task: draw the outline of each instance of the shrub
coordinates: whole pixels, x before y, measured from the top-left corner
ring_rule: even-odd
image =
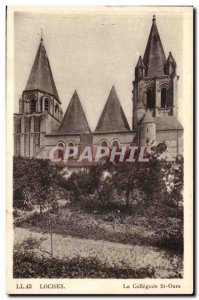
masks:
[[[151,278],[155,277],[155,269],[150,266],[143,268],[135,269],[135,270],[127,267],[121,268],[114,266],[113,267],[101,262],[95,258],[88,258],[74,257],[76,258],[62,260],[55,258],[38,257],[35,252],[28,252],[14,251],[13,263],[13,277],[16,278]]]
[[[184,248],[183,229],[183,225],[182,221],[174,218],[172,223],[167,218],[167,220],[163,225],[162,223],[162,227],[157,229],[154,236],[155,240],[154,244],[158,247],[162,249],[175,251],[175,252],[179,253],[183,253]]]
[[[39,204],[42,213],[42,208],[49,194],[50,187],[54,181],[56,177],[63,168],[57,165],[53,165],[49,160],[37,159],[31,158],[33,159],[18,157],[14,157],[13,178],[13,189],[14,207],[23,209],[27,209],[31,210],[33,204]]]
[[[31,250],[35,248],[38,248],[41,242],[40,240],[33,238],[30,237],[26,239],[19,245],[20,244],[15,245],[15,250],[19,251],[19,250],[23,249],[24,250]]]

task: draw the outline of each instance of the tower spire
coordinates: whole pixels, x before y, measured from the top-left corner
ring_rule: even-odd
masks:
[[[50,64],[45,47],[43,41],[43,33],[41,30],[41,40],[31,71],[26,85],[25,90],[40,90],[40,91],[53,95],[59,102],[59,98],[57,90],[55,84]]]
[[[43,29],[41,27],[41,39],[40,39],[42,43],[43,41]]]
[[[157,27],[155,15],[153,15],[152,24],[148,40],[143,59],[144,64],[146,67],[146,73],[147,77],[161,76],[164,75],[164,67],[166,60],[165,54],[164,51]]]

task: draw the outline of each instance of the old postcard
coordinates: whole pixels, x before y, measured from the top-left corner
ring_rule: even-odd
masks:
[[[6,100],[7,114],[7,294],[91,294],[95,295],[164,294],[193,294],[194,289],[193,270],[193,7],[24,7],[7,7],[7,96]]]

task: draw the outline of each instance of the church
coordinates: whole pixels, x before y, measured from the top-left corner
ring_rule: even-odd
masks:
[[[41,158],[45,159],[49,157],[49,151],[55,146],[65,147],[70,146],[84,147],[86,145],[100,146],[118,147],[136,145],[140,147],[151,141],[163,146],[172,157],[183,154],[183,128],[178,119],[178,85],[179,77],[177,74],[177,65],[171,51],[166,58],[163,46],[159,34],[155,16],[153,16],[152,24],[145,51],[143,56],[139,56],[135,69],[135,77],[133,83],[133,88],[132,99],[129,99],[129,109],[132,110],[132,123],[130,127],[117,94],[116,87],[112,86],[111,90],[95,130],[91,132],[81,101],[76,90],[75,91],[64,115],[61,106],[61,99],[56,88],[48,56],[42,38],[25,88],[19,100],[19,113],[14,113],[14,156]],[[76,162],[73,161],[74,166]]]

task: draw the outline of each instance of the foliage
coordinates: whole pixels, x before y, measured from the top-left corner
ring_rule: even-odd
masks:
[[[120,196],[123,192],[125,195],[125,199],[127,212],[130,208],[130,206],[133,199],[130,199],[130,194],[134,191],[139,190],[139,181],[140,177],[139,176],[140,172],[142,169],[142,165],[137,162],[124,162],[122,163],[118,162],[113,164],[112,169],[112,179],[115,190],[116,188]]]
[[[90,211],[95,210],[108,211],[112,208],[113,212],[117,208],[122,211],[132,214],[143,214],[145,210],[151,207],[157,213],[162,213],[166,216],[177,216],[182,215],[182,199],[183,177],[183,159],[173,162],[164,160],[154,146],[149,155],[149,162],[107,162],[99,166],[94,166],[87,172],[74,173],[65,181],[65,188],[71,192],[71,200],[82,204],[82,207]],[[104,173],[109,175],[104,177]]]
[[[183,220],[178,218],[167,218],[163,217],[165,218],[155,220],[156,226],[155,228],[155,224],[154,224],[155,230],[153,236],[151,237],[154,242],[153,241],[154,246],[158,246],[157,247],[165,250],[169,250],[173,251],[177,253],[183,253],[184,245],[184,241],[183,234],[184,236],[183,227]]]
[[[100,178],[102,173],[102,169],[100,165],[96,165],[98,166],[92,166],[89,170],[89,172],[83,171],[82,171],[78,173],[72,173],[70,177],[64,182],[62,182],[62,186],[67,190],[71,192],[72,198],[75,202],[79,201],[81,195],[85,195],[92,194],[98,189],[100,182]]]
[[[77,257],[70,259],[61,260],[56,258],[48,258],[44,257],[40,258],[37,256],[35,252],[30,252],[14,251],[14,255],[13,260],[14,264],[13,269],[13,277],[16,278],[153,278],[155,273],[155,269],[150,266],[137,269],[125,268],[119,268],[115,266],[110,266],[105,263],[100,262],[97,258],[85,258]]]
[[[15,250],[22,250],[23,248],[23,251],[31,250],[35,248],[38,248],[41,242],[40,240],[30,237],[26,239],[19,245],[18,244],[14,246]]]
[[[24,209],[31,209],[33,203],[41,205],[40,206],[41,213],[46,201],[49,196],[50,188],[56,177],[62,169],[62,167],[52,164],[49,160],[37,159],[31,158],[33,159],[18,157],[14,157],[13,180],[14,203],[14,207]]]

